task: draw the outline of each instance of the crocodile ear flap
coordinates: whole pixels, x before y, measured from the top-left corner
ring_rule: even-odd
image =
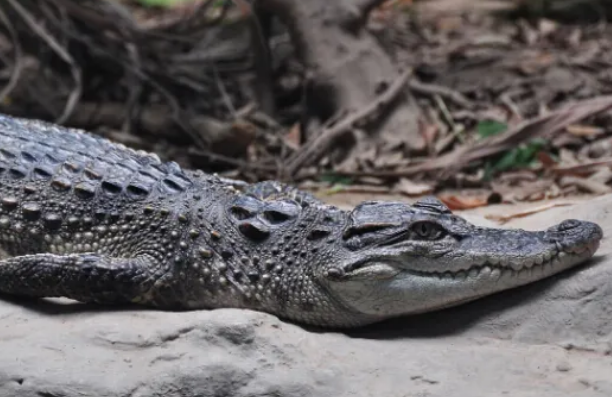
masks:
[[[428,196],[413,204],[411,207],[421,209],[426,211],[431,212],[442,214],[450,214],[452,213],[446,205],[441,201],[434,196]]]
[[[257,219],[251,220],[246,220],[239,223],[238,228],[241,233],[246,237],[252,240],[257,242],[265,240],[269,237],[271,232],[268,226]]]

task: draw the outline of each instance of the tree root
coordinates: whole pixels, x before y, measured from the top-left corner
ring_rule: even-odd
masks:
[[[376,102],[379,93],[389,87],[396,78],[398,71],[391,58],[364,27],[369,12],[382,0],[340,0],[336,1],[322,0],[259,0],[260,5],[276,14],[287,27],[300,60],[304,63],[307,73],[306,101],[307,119],[323,123],[337,114],[358,112]],[[419,134],[417,122],[419,112],[408,90],[403,90],[396,95],[395,108],[377,112],[377,123],[368,132],[370,137],[376,134],[402,135],[405,146],[409,149],[420,149],[423,145],[423,139]],[[308,145],[308,153],[290,160],[289,173],[294,174],[301,167],[312,164],[318,156],[310,157],[311,150],[315,145],[318,152],[327,152],[334,143],[351,133],[353,128],[341,128],[332,139],[319,139],[319,134],[326,132],[306,125],[303,129],[305,139],[314,143]]]

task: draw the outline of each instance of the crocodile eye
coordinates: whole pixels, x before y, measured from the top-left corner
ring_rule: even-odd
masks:
[[[412,227],[413,232],[421,239],[434,240],[440,239],[444,235],[445,231],[442,227],[435,223],[431,222],[417,222]]]

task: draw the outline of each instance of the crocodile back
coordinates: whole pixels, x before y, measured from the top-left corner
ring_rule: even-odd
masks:
[[[127,217],[136,217],[144,228],[148,218],[141,214],[144,208],[171,208],[181,201],[181,197],[195,185],[194,175],[183,171],[175,162],[163,163],[156,155],[134,150],[79,130],[69,129],[39,121],[0,116],[0,240],[11,244],[3,244],[3,249],[12,255],[47,251],[53,248],[49,240],[68,239],[74,242],[74,235],[86,233],[95,226],[105,225],[112,226],[112,218],[119,224],[129,225]],[[74,250],[81,251],[91,248],[91,244]],[[112,243],[104,246],[113,248]]]
[[[10,185],[21,185],[26,182],[48,181],[49,187],[55,187],[59,190],[70,190],[83,197],[98,196],[102,199],[119,196],[126,200],[142,200],[156,194],[169,195],[182,193],[192,185],[192,181],[175,162],[163,163],[156,155],[131,149],[96,136],[74,129],[67,129],[39,121],[18,119],[1,116],[0,121],[0,170],[6,183]]]

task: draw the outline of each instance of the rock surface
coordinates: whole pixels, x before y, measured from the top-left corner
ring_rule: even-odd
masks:
[[[536,284],[491,296],[457,308],[421,316],[394,320],[346,333],[306,329],[265,314],[239,310],[224,310],[178,313],[160,312],[135,308],[112,310],[64,301],[0,301],[0,396],[74,397],[79,396],[181,397],[202,396],[304,396],[522,396],[612,396],[612,247],[608,236],[612,235],[612,194],[569,207],[561,207],[512,222],[508,226],[529,229],[545,228],[566,218],[576,218],[598,222],[604,229],[605,237],[597,258],[588,265]]]

